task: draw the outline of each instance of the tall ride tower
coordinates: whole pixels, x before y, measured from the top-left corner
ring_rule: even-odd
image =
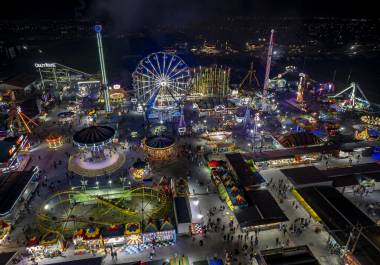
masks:
[[[104,91],[105,112],[111,112],[110,100],[109,93],[108,84],[105,67],[104,57],[103,52],[102,39],[101,35],[102,27],[101,25],[95,25],[94,29],[95,29],[96,34],[97,38],[98,49],[100,64],[102,79],[102,84]]]
[[[273,39],[274,31],[272,28],[271,32],[269,44],[267,58],[265,75],[263,91],[263,97],[265,98],[268,96],[269,82],[270,68],[271,70],[271,64],[273,53]]]

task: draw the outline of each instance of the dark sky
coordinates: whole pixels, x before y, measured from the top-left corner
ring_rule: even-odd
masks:
[[[358,1],[346,0],[282,0],[170,0],[4,0],[0,9],[0,19],[15,19],[26,18],[30,19],[47,18],[63,18],[84,17],[93,19],[101,17],[106,18],[121,19],[124,21],[134,23],[128,19],[136,20],[140,22],[153,23],[161,22],[168,23],[185,23],[189,20],[200,19],[207,21],[212,21],[226,16],[237,15],[266,17],[264,16],[300,16],[304,17],[319,16],[360,17],[378,17],[376,5],[377,0],[362,0]]]

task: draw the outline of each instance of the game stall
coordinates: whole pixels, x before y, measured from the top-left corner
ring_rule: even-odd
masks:
[[[86,229],[80,229],[75,232],[73,237],[73,241],[75,249],[74,253],[76,254],[74,255],[81,255],[87,253],[93,253],[104,254],[105,251],[102,236],[99,228],[91,227],[90,227]]]
[[[124,236],[124,225],[111,225],[104,227],[101,229],[101,233],[103,241],[103,243],[106,248],[109,247],[116,247],[124,245],[126,241],[126,239]]]
[[[44,247],[43,248],[43,253],[45,257],[55,257],[60,255],[65,248],[64,240],[61,234],[57,232],[49,232],[43,236],[39,244]]]
[[[29,257],[33,260],[39,260],[44,258],[44,246],[40,244],[40,237],[36,235],[34,235],[27,241],[26,250],[26,252],[31,256]]]
[[[0,220],[0,247],[3,244],[9,234],[11,230],[11,225],[6,222],[2,220]]]

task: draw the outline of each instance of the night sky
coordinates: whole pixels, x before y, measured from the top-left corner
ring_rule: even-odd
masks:
[[[236,15],[261,17],[270,16],[294,16],[301,17],[324,16],[347,17],[379,17],[376,6],[377,1],[365,0],[358,1],[326,0],[293,0],[289,1],[271,0],[60,0],[13,0],[9,1],[2,1],[2,6],[0,9],[0,19],[20,19],[25,18],[29,19],[50,18],[54,18],[63,19],[79,17],[93,19],[106,19],[115,18],[115,16],[123,16],[127,22],[131,23],[135,20],[141,23],[185,23],[189,20],[196,19],[200,19],[206,21],[211,21],[227,16],[232,16]]]

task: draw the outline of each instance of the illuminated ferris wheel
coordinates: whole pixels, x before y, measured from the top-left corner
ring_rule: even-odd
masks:
[[[172,53],[158,52],[149,55],[140,61],[136,69],[133,74],[133,84],[139,101],[144,104],[148,110],[151,109],[158,111],[164,111],[176,108],[185,96],[191,79],[189,69],[185,62],[179,57]]]

